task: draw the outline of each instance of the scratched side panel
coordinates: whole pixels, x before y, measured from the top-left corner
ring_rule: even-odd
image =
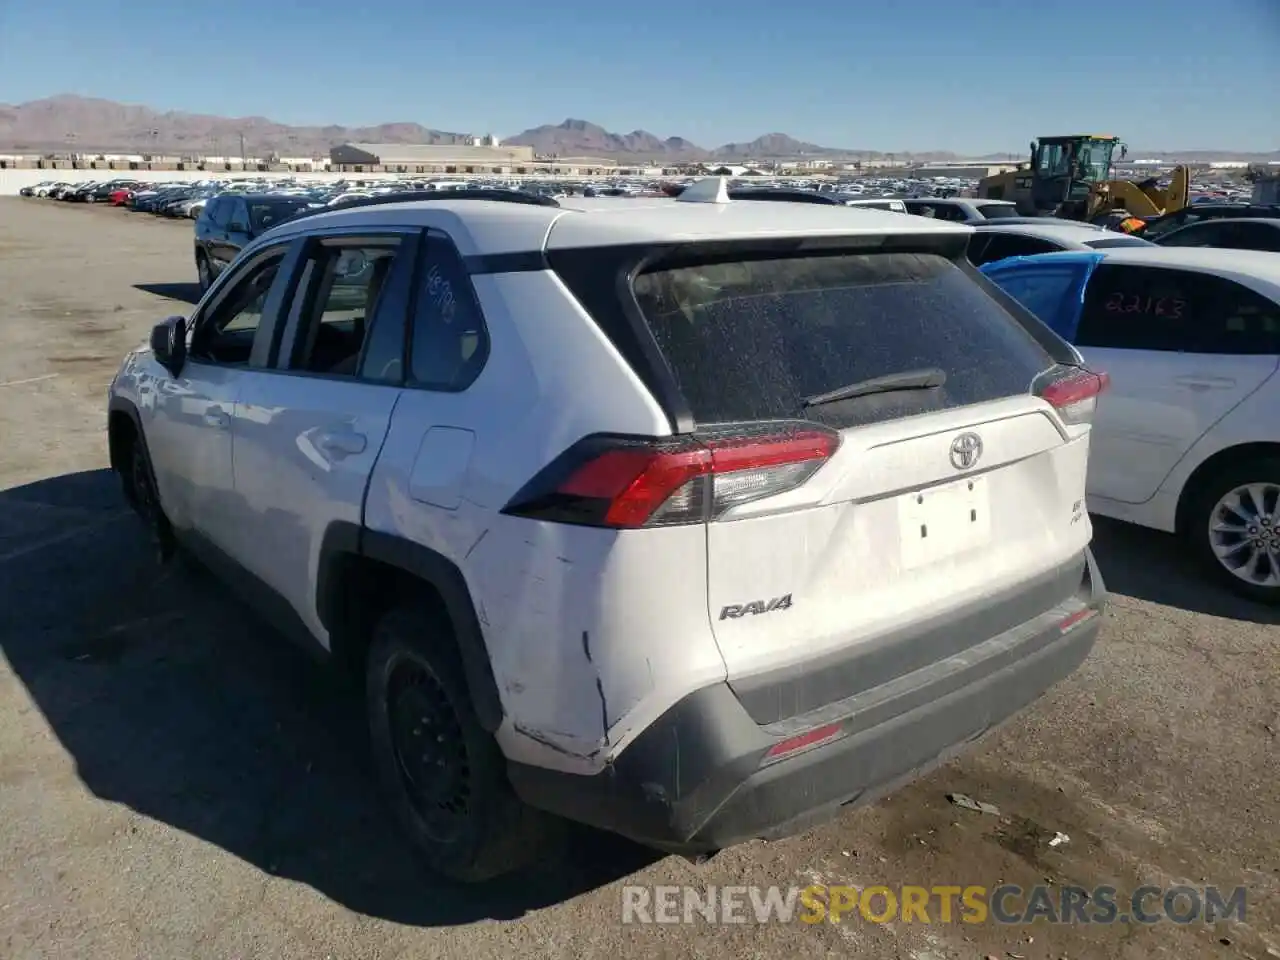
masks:
[[[726,671],[706,615],[705,526],[613,531],[502,517],[472,554],[468,571],[486,585],[485,628],[499,641],[490,645],[496,675],[513,723],[499,738],[509,758],[576,771],[598,770],[636,734],[690,691],[724,679]]]

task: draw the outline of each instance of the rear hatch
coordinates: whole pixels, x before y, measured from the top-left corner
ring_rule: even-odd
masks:
[[[694,418],[694,432],[717,456],[707,510],[708,614],[731,681],[805,664],[910,632],[912,625],[946,616],[1082,560],[1092,530],[1084,507],[1089,421],[1099,380],[1072,367],[1069,347],[1055,355],[1055,339],[1012,315],[969,270],[934,252],[830,252],[768,257],[756,249],[747,257],[718,252],[714,260],[688,260],[638,274],[633,284],[637,302]],[[796,713],[779,704],[775,717]]]

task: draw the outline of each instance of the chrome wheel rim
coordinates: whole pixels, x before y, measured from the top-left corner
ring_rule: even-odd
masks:
[[[201,287],[208,287],[210,282],[210,269],[207,260],[202,257],[198,263],[198,273]]]
[[[1254,586],[1268,588],[1280,588],[1280,483],[1261,482],[1240,485],[1224,495],[1211,511],[1208,528],[1210,545],[1219,563],[1234,576]]]

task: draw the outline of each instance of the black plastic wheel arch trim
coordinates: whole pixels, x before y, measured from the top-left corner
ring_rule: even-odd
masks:
[[[348,557],[363,557],[394,567],[432,586],[439,594],[451,623],[473,707],[480,725],[486,732],[495,733],[500,726],[504,716],[501,700],[475,607],[462,573],[454,563],[436,551],[398,536],[371,530],[350,522],[336,521],[328,527],[322,544],[317,584],[317,613],[322,623],[332,633],[340,618],[338,602],[342,562]]]

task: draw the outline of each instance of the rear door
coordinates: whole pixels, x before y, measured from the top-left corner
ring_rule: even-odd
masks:
[[[385,328],[393,341],[402,343],[410,275],[414,272],[418,232],[383,229],[306,238],[301,254],[276,367],[245,378],[234,413],[234,480],[240,514],[235,522],[236,554],[242,564],[292,606],[314,635],[323,641],[327,633],[318,620],[314,594],[321,544],[334,521],[359,526],[363,523],[364,499],[374,464],[383,444],[401,390],[386,378],[370,374],[362,362]]]
[[[739,678],[880,639],[895,629],[1017,585],[1079,558],[1090,537],[1090,522],[1082,510],[1088,450],[1087,427],[1066,427],[1030,386],[1055,361],[1049,351],[1066,345],[1039,342],[959,266],[932,253],[817,256],[684,266],[642,274],[636,279],[636,295],[701,432],[784,430],[834,430],[839,447],[804,483],[777,495],[732,506],[707,525],[709,617],[731,677]],[[817,397],[850,384],[903,373],[924,386],[827,402]],[[735,475],[733,489],[767,482],[764,469],[758,477]]]
[[[1111,387],[1098,403],[1089,480],[1089,494],[1126,503],[1143,503],[1151,498],[1190,446],[1275,373],[1280,345],[1280,305],[1232,280],[1182,269],[1102,263],[1090,279],[1075,343],[1088,364],[1111,374]]]

